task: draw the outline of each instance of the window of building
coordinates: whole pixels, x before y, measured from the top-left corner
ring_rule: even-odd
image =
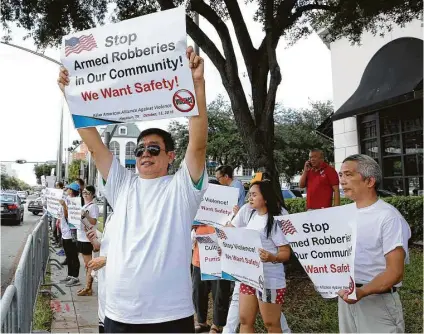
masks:
[[[252,176],[253,172],[253,169],[251,168],[244,168],[243,166],[243,176]]]
[[[416,195],[423,190],[423,123],[422,100],[417,100],[381,110],[375,113],[363,116],[358,118],[358,124],[360,140],[361,153],[366,154],[374,158],[379,164],[382,169],[383,175],[382,189],[390,191],[399,195]]]
[[[111,143],[110,141],[109,149],[115,157],[119,159],[120,153],[120,146],[118,142],[114,141],[112,141]]]
[[[128,142],[126,145],[126,155],[125,159],[128,160],[135,160],[134,149],[135,151],[136,145],[134,142]]]
[[[135,165],[133,164],[126,164],[125,168],[126,166],[126,170],[127,169],[134,173],[136,172],[135,167]]]
[[[127,135],[127,128],[124,126],[123,126],[119,128],[119,134],[122,135]]]

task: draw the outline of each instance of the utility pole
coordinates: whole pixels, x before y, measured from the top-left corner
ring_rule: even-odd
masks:
[[[62,161],[63,157],[62,152],[63,148],[63,115],[64,97],[62,97],[62,103],[60,121],[60,129],[59,142],[59,146],[57,154],[56,176],[56,180],[59,181],[62,177]],[[63,65],[58,61],[52,58],[45,55],[24,47],[10,43],[1,41],[0,44],[16,48],[34,55],[45,59],[58,65]]]

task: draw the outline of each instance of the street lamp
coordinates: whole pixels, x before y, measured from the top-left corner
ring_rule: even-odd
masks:
[[[63,138],[63,113],[64,101],[64,97],[62,97],[61,109],[60,122],[60,134],[58,152],[57,162],[56,169],[56,175],[57,181],[59,181],[62,175],[62,162],[63,158],[62,154]],[[60,62],[52,58],[45,55],[32,50],[28,49],[27,48],[10,43],[1,41],[0,43],[7,46],[13,47],[32,54],[39,57],[43,58],[58,65],[62,65]],[[28,162],[23,162],[20,164],[26,163]],[[19,162],[14,161],[14,162],[19,163]]]

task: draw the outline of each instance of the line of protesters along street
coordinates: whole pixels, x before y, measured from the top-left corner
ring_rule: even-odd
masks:
[[[49,212],[58,219],[68,266],[68,276],[63,278],[69,287],[78,284],[79,251],[87,267],[86,285],[77,294],[88,296],[92,294],[90,268],[98,272],[99,331],[109,333],[153,333],[233,332],[252,333],[259,312],[269,333],[290,332],[284,313],[284,297],[290,286],[286,284],[285,266],[292,253],[297,257],[322,298],[338,298],[338,317],[340,332],[404,332],[404,321],[398,291],[402,284],[405,264],[408,260],[408,241],[411,231],[405,220],[395,208],[379,199],[376,192],[382,177],[378,164],[370,157],[358,154],[346,158],[338,173],[325,162],[321,151],[313,150],[307,163],[300,183],[308,189],[307,212],[294,214],[287,211],[280,193],[276,192],[273,180],[265,173],[257,173],[250,185],[246,204],[243,185],[233,177],[233,168],[224,165],[216,170],[216,181],[209,180],[205,166],[208,129],[203,59],[190,47],[186,49],[185,11],[183,7],[135,19],[137,24],[130,20],[88,31],[89,38],[99,43],[80,43],[79,37],[65,36],[62,57],[63,66],[60,70],[58,83],[67,100],[74,124],[82,140],[86,144],[105,183],[105,196],[113,210],[105,225],[102,237],[97,239],[95,231],[99,209],[92,203],[95,188],[75,183],[67,186],[65,198],[61,189],[47,189],[45,195]],[[101,87],[88,79],[92,69],[75,68],[76,62],[95,57],[99,60],[113,50],[101,45],[103,39],[118,30],[122,33],[134,32],[136,26],[156,33],[132,38],[132,46],[154,45],[162,40],[173,41],[172,48],[160,49],[165,55],[145,53],[141,59],[127,59],[125,64],[95,63],[106,71],[113,67],[132,66],[176,58],[180,65],[172,71],[158,67],[151,73],[139,73],[147,83],[169,74],[179,85],[178,91],[160,89],[152,91],[146,86],[142,94],[132,94],[131,86],[140,85],[138,76],[124,77],[117,83],[104,72],[99,80],[114,87],[113,98],[105,99],[94,91],[90,92],[92,100],[86,101],[87,90]],[[95,126],[105,124],[182,116],[190,116],[188,124],[189,141],[184,158],[175,175],[168,175],[169,166],[175,162],[176,148],[171,134],[159,128],[148,128],[139,135],[135,151],[137,174],[126,169],[105,146]],[[213,322],[207,323],[208,295],[211,290],[213,298]],[[352,204],[340,206],[339,183]],[[114,53],[127,46],[123,43],[113,48]],[[90,259],[93,250],[100,253],[96,259]],[[152,29],[154,21],[161,23]],[[127,85],[128,90],[116,89]],[[145,107],[153,111],[145,114]]]
[[[94,155],[97,166],[106,183],[106,194],[114,212],[106,224],[102,240],[98,241],[93,232],[86,235],[99,253],[96,269],[102,268],[99,277],[99,310],[100,330],[107,332],[235,332],[240,322],[240,332],[252,332],[258,310],[269,332],[288,331],[288,326],[283,314],[286,285],[283,263],[289,260],[291,247],[323,298],[339,298],[339,324],[341,332],[402,332],[404,328],[402,310],[397,289],[401,287],[405,263],[408,259],[409,226],[396,209],[378,198],[376,190],[381,180],[381,170],[373,159],[364,155],[354,155],[345,159],[338,177],[327,177],[326,173],[334,173],[322,160],[313,158],[305,164],[306,183],[321,182],[318,188],[322,193],[322,187],[338,188],[339,179],[346,196],[353,200],[353,204],[289,215],[266,175],[260,176],[250,184],[248,203],[242,206],[244,193],[242,185],[232,177],[232,169],[226,166],[218,169],[215,176],[219,185],[208,183],[205,167],[206,128],[207,124],[202,60],[189,47],[188,56],[193,62],[192,69],[200,115],[192,117],[189,124],[190,142],[182,166],[174,176],[167,176],[168,165],[175,159],[175,146],[170,134],[160,129],[149,129],[141,132],[135,152],[139,176],[123,168],[105,146],[94,128],[80,129],[79,133]],[[74,197],[81,188],[71,183],[68,192],[68,207],[60,200],[61,223],[68,216],[68,224],[78,226],[72,217],[74,211],[70,206],[82,203]],[[213,295],[213,322],[211,327],[206,321],[209,288]],[[61,85],[67,84],[67,71],[62,68],[59,81]],[[326,192],[328,197],[325,201],[331,205],[334,194],[332,190]],[[75,249],[69,250],[68,263],[73,263]],[[74,284],[76,275],[70,267],[70,284]],[[190,278],[190,256],[194,267]],[[231,281],[235,282],[230,302]],[[69,241],[76,233],[70,228]],[[198,320],[195,328],[193,306]],[[80,210],[76,216],[81,221]],[[49,190],[47,200],[49,208]]]

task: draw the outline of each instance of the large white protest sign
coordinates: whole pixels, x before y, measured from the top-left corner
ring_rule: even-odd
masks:
[[[196,240],[198,244],[200,264],[201,276],[201,281],[208,280],[216,280],[221,278],[221,260],[219,252],[218,253],[219,246],[217,242],[217,236],[214,232],[213,234],[209,234],[201,235],[196,236]]]
[[[259,232],[255,230],[240,228],[225,227],[220,229],[216,228],[216,233],[218,237],[218,243],[222,251],[221,262],[222,278],[228,280],[239,281],[263,292],[264,284],[263,264],[260,259],[259,250],[262,246]]]
[[[79,228],[77,229],[83,228],[81,225],[81,198],[79,197],[67,197],[67,201],[66,199],[68,210],[68,222],[71,228]]]
[[[210,184],[204,195],[195,218],[195,222],[213,226],[214,227],[222,227],[226,225],[226,223],[230,221],[233,215],[233,207],[237,204],[239,191],[237,188]]]
[[[47,210],[53,217],[58,218],[59,218],[58,212],[61,205],[58,200],[62,200],[63,192],[63,190],[59,189],[50,188],[46,188],[45,195],[45,197],[47,201]]]
[[[186,56],[186,21],[185,7],[181,7],[119,22],[65,36],[62,42],[61,61],[69,72],[70,83],[65,90],[68,105],[76,128],[118,123],[125,123],[167,118],[198,115],[195,99],[194,88],[189,62]]]
[[[52,188],[54,188],[56,180],[56,177],[54,176],[46,176],[47,187]]]
[[[348,205],[290,215],[275,217],[276,221],[289,242],[292,249],[302,265],[304,269],[312,281],[316,290],[325,298],[332,298],[337,297],[337,292],[342,289],[350,291],[350,299],[356,299],[356,293],[354,277],[354,262],[356,242],[356,226],[349,225],[347,217],[353,217],[356,213],[356,209],[355,204]]]

